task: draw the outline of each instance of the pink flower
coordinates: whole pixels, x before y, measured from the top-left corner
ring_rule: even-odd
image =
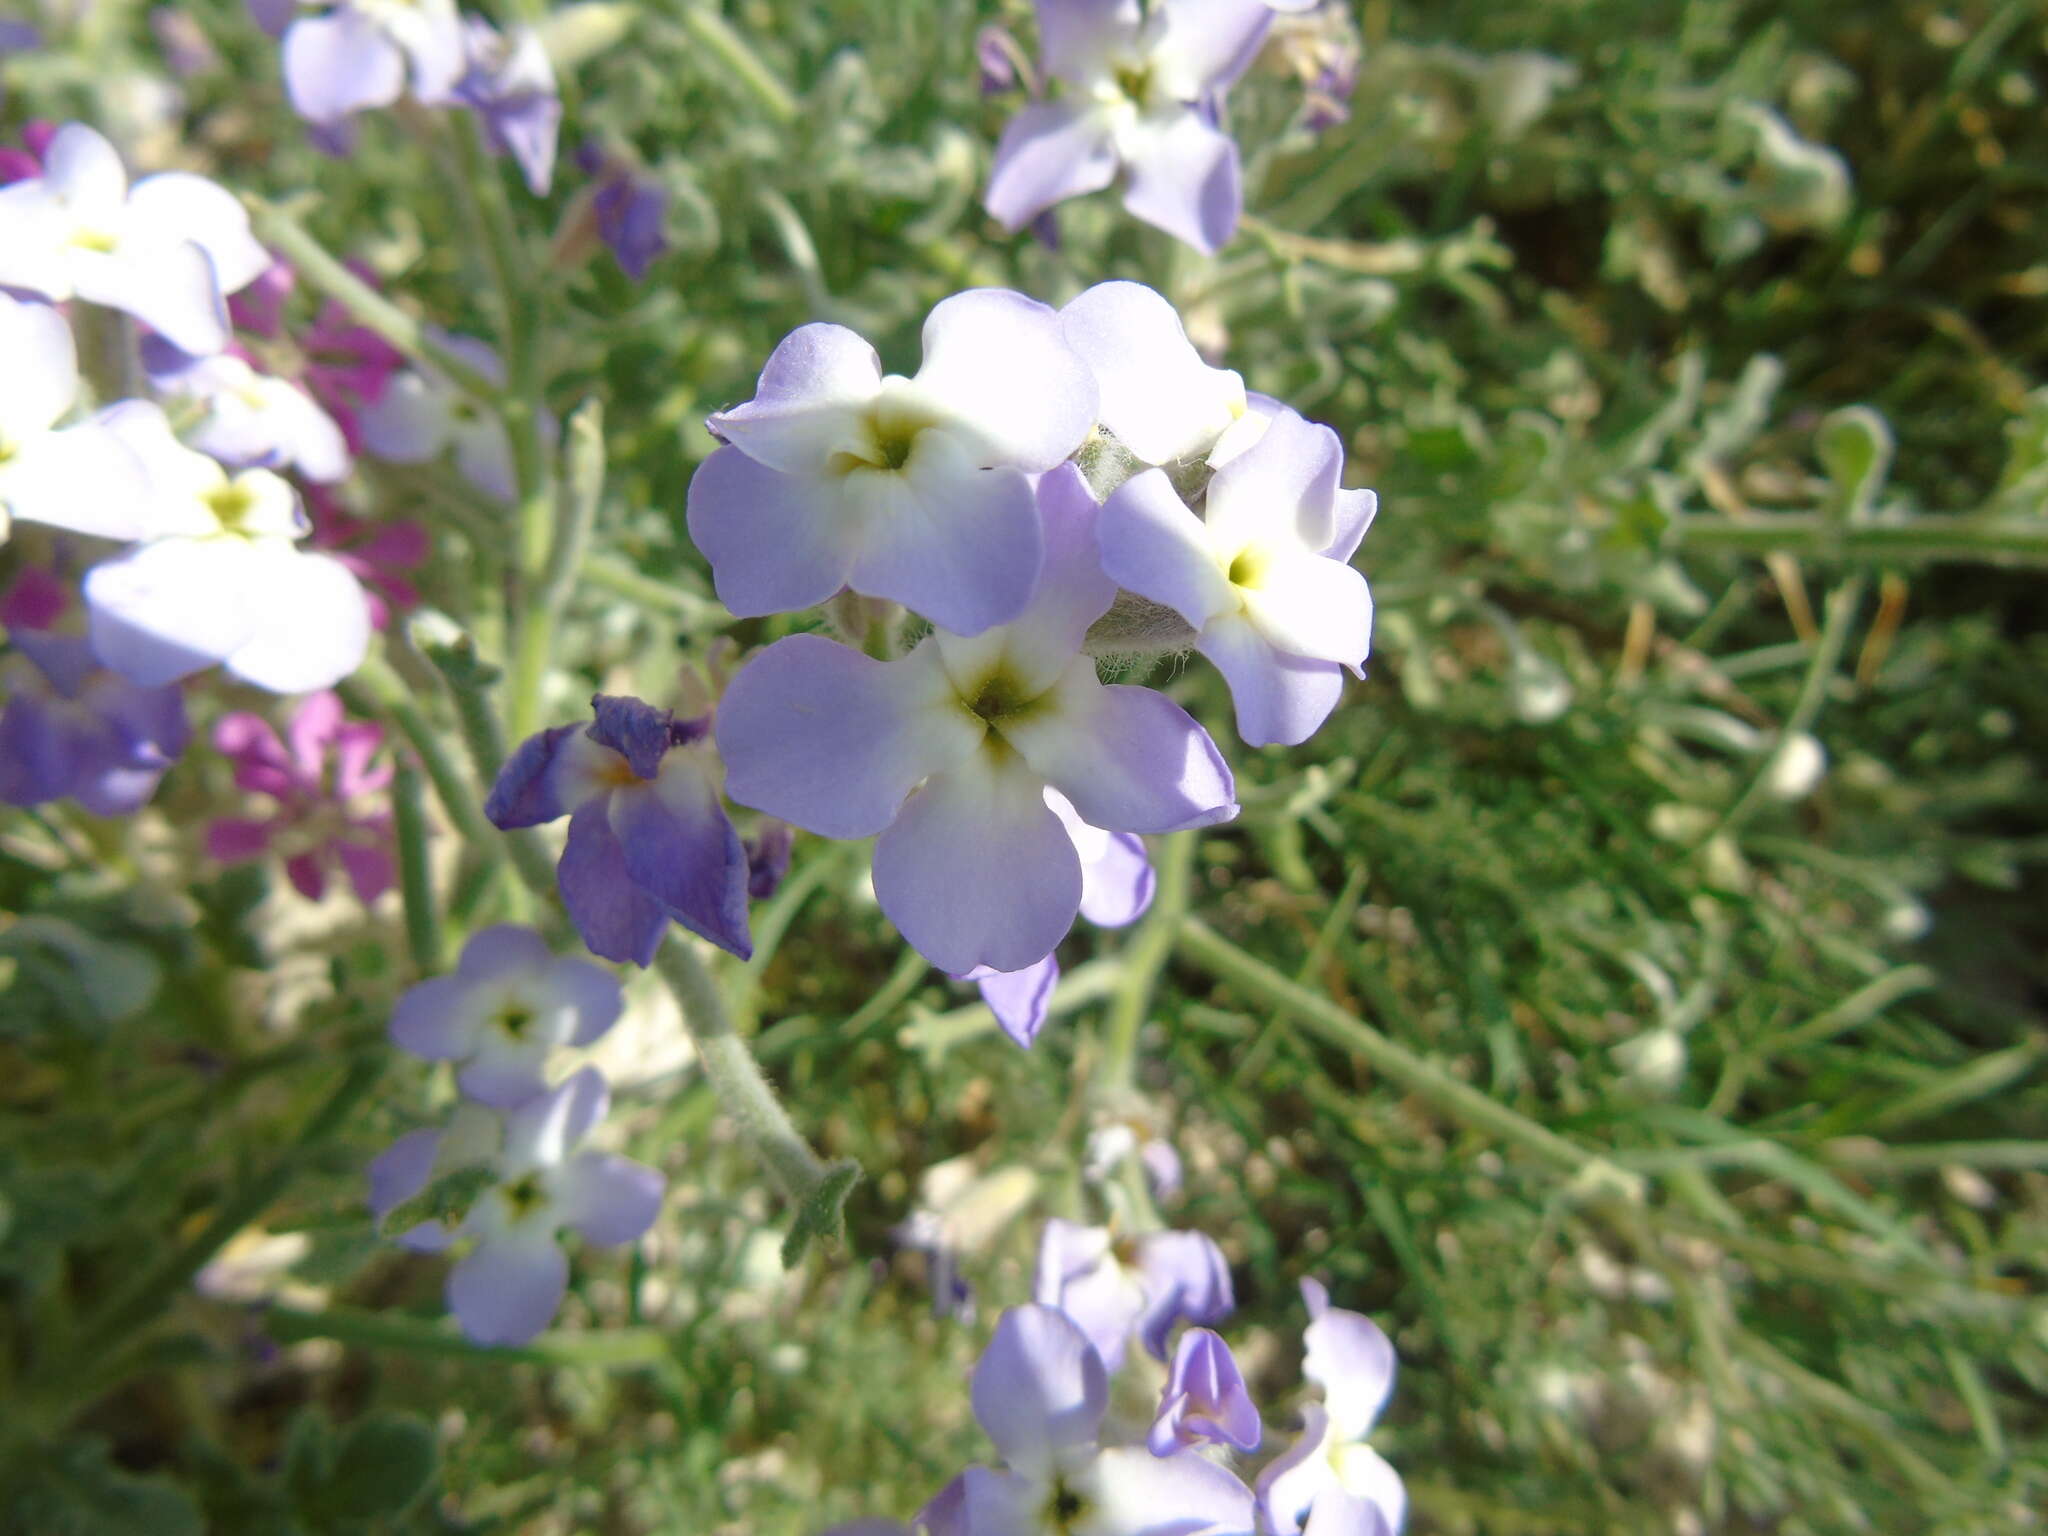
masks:
[[[357,517],[345,510],[326,487],[304,486],[303,491],[312,526],[309,545],[329,552],[359,578],[369,600],[373,625],[380,630],[386,628],[393,612],[407,610],[419,603],[419,593],[405,575],[423,565],[430,554],[430,537],[424,525],[410,520],[379,522]]]
[[[35,120],[25,125],[21,134],[21,147],[0,144],[0,186],[41,177],[43,171],[43,158],[57,125],[47,120]]]
[[[293,888],[312,901],[323,897],[330,865],[338,863],[361,901],[368,905],[395,883],[391,816],[377,798],[394,774],[389,760],[373,765],[383,741],[383,729],[373,723],[344,720],[341,700],[325,690],[305,697],[287,725],[283,741],[263,717],[242,711],[221,718],[214,730],[214,746],[234,764],[234,782],[243,791],[264,794],[277,803],[270,819],[218,818],[208,828],[208,852],[223,863],[241,863],[280,853]]]
[[[381,399],[391,378],[405,366],[404,356],[376,333],[355,322],[340,304],[330,299],[322,305],[313,322],[298,338],[304,357],[302,380],[308,390],[341,426],[351,452],[361,453],[363,445],[358,412]],[[367,283],[378,287],[374,274],[360,263],[349,262],[350,269]]]

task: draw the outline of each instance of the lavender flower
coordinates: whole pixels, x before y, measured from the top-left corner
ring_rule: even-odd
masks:
[[[456,1062],[459,1089],[482,1104],[513,1108],[546,1090],[545,1061],[558,1046],[591,1046],[608,1031],[623,1009],[623,992],[613,974],[580,958],[554,956],[538,932],[500,924],[477,932],[465,945],[456,972],[417,983],[400,997],[389,1025],[392,1042],[424,1059]]]
[[[56,424],[71,411],[78,392],[78,371],[73,336],[62,315],[50,307],[0,295],[0,413],[0,537],[4,537],[11,517],[109,538],[132,535],[134,508],[142,493],[140,468],[118,440],[103,426],[92,422],[59,429]]]
[[[1164,1361],[1168,1334],[1178,1322],[1216,1323],[1234,1311],[1234,1296],[1227,1264],[1214,1241],[1193,1231],[1152,1231],[1129,1243],[1118,1243],[1107,1228],[1087,1227],[1053,1217],[1041,1232],[1033,1294],[1038,1303],[1060,1309],[1085,1333],[1109,1370],[1119,1369],[1134,1332],[1148,1352]]]
[[[454,0],[344,0],[323,14],[293,20],[283,35],[283,69],[287,92],[294,110],[315,129],[315,141],[328,150],[343,150],[352,140],[351,116],[360,111],[392,105],[405,93],[409,67],[413,97],[425,105],[447,105],[468,63],[463,29]]]
[[[633,1242],[651,1226],[659,1211],[665,1182],[659,1173],[635,1161],[582,1147],[607,1110],[609,1093],[603,1076],[588,1066],[557,1087],[502,1114],[496,1145],[479,1158],[454,1135],[418,1131],[402,1139],[371,1165],[371,1208],[380,1222],[397,1207],[425,1190],[436,1174],[480,1162],[494,1180],[456,1222],[424,1221],[397,1238],[414,1251],[439,1252],[460,1245],[473,1245],[448,1273],[447,1299],[466,1335],[479,1345],[523,1345],[547,1326],[566,1292],[568,1264],[557,1239],[565,1227],[597,1247]]]
[[[1339,490],[1344,452],[1334,432],[1289,413],[1274,417],[1262,438],[1213,474],[1200,517],[1184,503],[1165,470],[1146,470],[1121,486],[1104,505],[1099,524],[1104,568],[1119,584],[1180,614],[1197,633],[1196,647],[1222,671],[1234,697],[1240,734],[1252,745],[1300,743],[1327,718],[1341,694],[1346,667],[1361,676],[1370,641],[1372,602],[1365,578],[1348,564],[1377,506],[1373,492]]]
[[[1100,571],[1093,535],[1094,503],[1076,470],[1064,465],[1041,479],[1045,570],[1036,598],[1014,621],[969,640],[940,629],[900,660],[883,663],[816,635],[789,636],[754,657],[733,681],[719,710],[718,733],[733,799],[831,837],[881,836],[874,853],[874,885],[880,905],[910,943],[939,967],[957,975],[981,966],[1015,972],[1043,960],[1073,923],[1082,893],[1081,863],[1071,836],[1045,801],[1048,784],[1090,825],[1118,832],[1161,832],[1225,821],[1236,812],[1230,772],[1201,728],[1181,708],[1151,689],[1102,685],[1080,645],[1087,628],[1109,608],[1115,587]]]
[[[94,649],[108,666],[144,686],[168,683],[217,662],[254,685],[282,693],[308,692],[330,686],[354,670],[367,651],[370,615],[362,589],[348,569],[328,556],[298,549],[307,525],[291,487],[268,470],[254,469],[231,476],[213,459],[180,446],[158,406],[128,401],[101,416],[143,466],[149,489],[125,533],[146,541],[89,571],[84,583]]]
[[[1155,1455],[1164,1456],[1205,1443],[1231,1446],[1246,1452],[1258,1449],[1262,1436],[1261,1421],[1229,1348],[1217,1334],[1205,1328],[1190,1328],[1181,1335],[1171,1362],[1158,1413],[1146,1443]]]
[[[752,616],[813,606],[842,588],[901,602],[955,634],[972,635],[1018,617],[1037,584],[1043,552],[1029,474],[1052,469],[1077,447],[1093,422],[1096,397],[1086,369],[1062,340],[1053,311],[1009,290],[981,289],[956,295],[936,305],[924,328],[925,362],[913,379],[884,374],[874,349],[844,326],[811,323],[790,334],[767,361],[754,400],[711,417],[710,428],[725,444],[696,470],[687,499],[690,534],[710,560],[719,597],[738,616]]]
[[[412,369],[389,377],[359,413],[363,444],[371,455],[396,463],[428,463],[452,448],[458,472],[479,490],[499,501],[511,503],[517,495],[511,442],[499,417],[481,409],[451,381],[427,369]],[[440,343],[494,383],[503,382],[503,364],[489,344],[464,336],[443,336]]]
[[[374,901],[394,884],[392,815],[379,798],[393,776],[393,764],[377,759],[383,745],[383,729],[373,723],[346,720],[340,698],[325,690],[306,697],[295,710],[282,738],[264,717],[246,712],[229,713],[215,725],[214,745],[233,765],[236,788],[269,797],[275,804],[268,818],[216,818],[207,829],[208,852],[224,863],[239,863],[282,854],[288,879],[300,894],[315,902],[325,895],[329,866],[339,866],[364,905]]]
[[[329,485],[345,478],[353,468],[342,428],[302,388],[284,379],[257,372],[245,359],[228,352],[195,360],[157,338],[149,338],[141,352],[152,383],[162,394],[199,401],[207,412],[189,434],[193,446],[230,466],[296,470],[304,480]]]
[[[223,297],[252,282],[271,260],[250,232],[246,213],[235,196],[200,176],[165,172],[130,185],[118,154],[102,135],[79,123],[60,129],[47,148],[41,175],[0,188],[0,222],[10,236],[0,243],[0,286],[60,301],[75,298],[125,311],[156,329],[189,355],[208,355],[223,349],[229,338]]]
[[[1100,927],[1119,927],[1136,920],[1151,903],[1155,880],[1142,840],[1129,834],[1108,832],[1084,823],[1064,796],[1048,787],[1044,800],[1072,838],[1081,866],[1080,915]],[[977,982],[983,999],[1007,1035],[1022,1047],[1031,1047],[1046,1020],[1051,996],[1061,972],[1056,956],[1050,953],[1034,965],[1008,973],[980,966],[962,978]]]
[[[455,97],[473,110],[486,143],[494,153],[512,156],[533,195],[545,196],[552,180],[562,108],[551,63],[539,34],[529,27],[518,27],[505,36],[480,17],[464,17],[468,67],[454,88]]]
[[[1237,1478],[1193,1449],[1156,1457],[1143,1447],[1101,1448],[1097,1441],[1108,1398],[1104,1365],[1082,1331],[1060,1312],[1046,1306],[1023,1306],[1005,1312],[971,1380],[975,1415],[1004,1458],[1003,1470],[973,1466],[938,1500],[958,1500],[951,1509],[929,1506],[923,1517],[934,1531],[956,1531],[968,1536],[1021,1536],[1031,1532],[1061,1531],[1083,1536],[1237,1536],[1252,1529],[1251,1494]]]
[[[1037,0],[1043,74],[1065,93],[1021,108],[1000,136],[984,205],[1008,230],[1021,229],[1057,201],[1108,187],[1121,170],[1128,177],[1122,202],[1130,213],[1205,252],[1215,252],[1233,235],[1243,205],[1238,151],[1217,124],[1224,94],[1253,59],[1272,19],[1264,0],[1160,0],[1142,13],[1137,0]]]
[[[1379,1327],[1363,1315],[1330,1306],[1324,1286],[1306,1278],[1301,1285],[1312,1322],[1304,1334],[1304,1374],[1322,1390],[1323,1400],[1304,1409],[1304,1431],[1292,1447],[1260,1473],[1257,1490],[1261,1519],[1274,1536],[1295,1536],[1306,1528],[1310,1536],[1390,1536],[1401,1529],[1406,1509],[1405,1488],[1397,1472],[1364,1442],[1391,1392],[1396,1365],[1393,1347]]]
[[[6,701],[0,708],[0,803],[26,807],[69,796],[91,814],[110,817],[132,814],[152,797],[161,778],[186,746],[190,734],[181,692],[173,687],[142,688],[99,667],[85,638],[15,627],[10,635],[14,653],[0,669]]]
[[[502,830],[530,826],[571,815],[568,839],[557,872],[568,913],[591,951],[605,959],[649,965],[671,920],[743,958],[752,953],[747,921],[748,856],[721,804],[716,761],[710,751],[706,721],[682,721],[637,699],[596,695],[593,725],[552,727],[523,742],[504,767],[486,803],[486,816]]]

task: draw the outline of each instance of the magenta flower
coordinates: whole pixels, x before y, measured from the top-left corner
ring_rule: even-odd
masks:
[[[312,527],[307,546],[326,551],[358,578],[368,602],[373,626],[380,631],[387,627],[393,614],[417,606],[421,596],[407,575],[426,563],[431,551],[431,538],[424,524],[403,519],[382,522],[357,517],[343,508],[330,490],[308,485],[304,498]]]
[[[360,415],[382,399],[393,377],[405,367],[405,357],[380,336],[357,323],[340,304],[328,299],[298,339],[304,358],[301,375],[305,387],[340,425],[351,453],[363,453],[366,437]],[[377,287],[373,273],[357,262],[349,264],[357,276]]]
[[[303,699],[281,738],[268,721],[253,713],[237,712],[224,717],[214,729],[214,746],[234,764],[234,783],[242,790],[269,796],[276,804],[268,819],[218,818],[208,827],[208,852],[224,863],[242,863],[269,855],[282,855],[291,885],[311,901],[323,897],[330,867],[339,864],[362,902],[370,903],[394,884],[391,816],[378,797],[391,780],[393,764],[376,760],[383,741],[383,729],[371,723],[345,720],[340,698],[325,690]]]

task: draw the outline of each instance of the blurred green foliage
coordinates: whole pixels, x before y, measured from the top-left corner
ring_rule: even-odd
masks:
[[[604,399],[612,479],[549,708],[566,716],[594,684],[670,692],[677,663],[714,654],[681,513],[706,411],[741,398],[779,335],[809,317],[855,324],[905,369],[928,306],[961,285],[1007,283],[1054,303],[1107,276],[1152,281],[1246,382],[1336,426],[1383,508],[1361,555],[1381,605],[1374,675],[1306,749],[1237,753],[1245,816],[1200,838],[1189,900],[1210,932],[1648,1186],[1638,1206],[1499,1145],[1184,947],[1145,1008],[1135,1102],[1102,1096],[1102,1002],[1065,1014],[1028,1055],[981,1029],[962,992],[899,959],[841,850],[801,843],[784,940],[746,981],[759,1052],[823,1151],[862,1162],[846,1248],[781,1274],[771,1206],[703,1084],[673,1073],[623,1094],[632,1151],[666,1168],[675,1191],[658,1237],[632,1257],[584,1256],[561,1332],[501,1360],[441,1331],[433,1265],[378,1251],[359,1206],[361,1163],[427,1105],[396,1077],[339,1142],[308,1139],[346,1059],[372,1059],[405,970],[396,922],[278,934],[242,875],[184,890],[225,771],[189,762],[137,831],[24,819],[0,846],[0,1098],[0,1483],[19,1531],[382,1530],[806,1533],[860,1513],[906,1515],[981,1447],[963,1384],[993,1311],[1024,1298],[1038,1217],[1085,1210],[1074,1170],[1089,1125],[1141,1111],[1190,1163],[1171,1221],[1212,1232],[1235,1262],[1245,1355],[1272,1421],[1297,1383],[1300,1275],[1388,1326],[1404,1370],[1379,1446],[1410,1478],[1418,1533],[2034,1531],[2048,1496],[2048,1034],[2043,1033],[2044,612],[2028,571],[1695,541],[1689,520],[2043,517],[2048,374],[2048,21],[2037,4],[1722,0],[1368,0],[1344,18],[1366,50],[1348,124],[1307,135],[1287,34],[1233,101],[1253,217],[1218,262],[1199,261],[1097,197],[1060,210],[1061,245],[999,236],[974,201],[1007,102],[978,94],[974,33],[999,19],[1030,44],[1028,7],[952,0],[653,1],[571,11],[568,136],[631,150],[668,182],[674,251],[637,287],[608,263],[547,260],[575,175],[544,203],[512,195],[555,409]],[[492,334],[491,290],[432,121],[384,113],[347,162],[318,158],[282,103],[273,49],[230,0],[176,7],[216,58],[171,87],[141,5],[102,0],[41,53],[8,59],[6,121],[76,115],[119,131],[145,163],[188,163],[301,208],[331,250],[369,260],[402,303],[447,329]],[[1039,1198],[970,1260],[983,1326],[933,1320],[915,1259],[891,1249],[924,1170],[957,1157],[1036,1173]],[[311,1241],[293,1274],[332,1293],[264,1315],[179,1296],[224,1210]],[[503,531],[415,475],[371,474],[366,509],[435,521],[429,599],[459,615]],[[1194,668],[1170,686],[1224,738],[1228,701]],[[1072,940],[1068,963],[1133,947],[1113,934]],[[150,1326],[114,1341],[100,1330],[133,1307]]]

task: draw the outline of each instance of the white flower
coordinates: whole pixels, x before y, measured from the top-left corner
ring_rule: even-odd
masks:
[[[84,533],[115,537],[133,536],[127,525],[141,494],[140,470],[120,442],[103,426],[90,422],[59,429],[55,424],[73,407],[79,379],[73,340],[65,320],[55,309],[0,294],[0,419],[0,536],[4,536],[10,516]]]

